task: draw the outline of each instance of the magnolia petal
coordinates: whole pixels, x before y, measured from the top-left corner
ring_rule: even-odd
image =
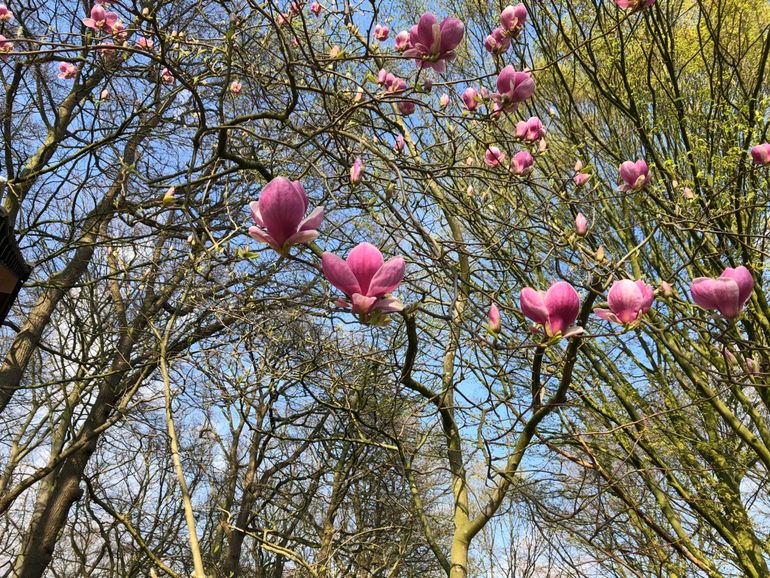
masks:
[[[364,295],[370,295],[369,288],[371,281],[375,275],[384,264],[384,260],[381,253],[378,248],[369,243],[365,242],[360,244],[351,250],[347,258],[347,263],[350,269],[356,278],[360,288],[358,292]]]
[[[528,287],[522,290],[520,297],[520,304],[522,312],[526,317],[539,324],[544,325],[548,322],[548,310],[546,309],[544,301],[545,293],[541,291],[537,291]]]
[[[754,281],[752,276],[748,269],[744,266],[740,266],[734,269],[729,267],[724,270],[720,277],[733,279],[738,284],[739,290],[739,299],[742,307],[746,303],[751,296],[754,288]]]
[[[564,281],[560,281],[552,285],[545,294],[544,303],[548,313],[547,334],[549,326],[552,335],[563,332],[574,323],[578,315],[580,307],[580,302],[578,294],[572,285]]]
[[[352,312],[358,314],[366,314],[371,312],[378,298],[365,296],[355,292],[351,297],[352,303]]]
[[[278,252],[281,252],[282,248],[269,233],[267,233],[255,226],[251,226],[248,230],[249,235],[254,239],[259,242],[266,243],[273,249]]]
[[[313,229],[317,229],[320,225],[324,217],[324,207],[317,207],[313,212],[300,223],[299,227],[299,231],[309,230]]]
[[[380,311],[384,313],[394,313],[403,311],[405,307],[403,303],[396,298],[391,297],[389,298],[385,298],[378,300],[373,309]]]
[[[380,297],[395,290],[399,286],[403,279],[405,271],[405,260],[401,257],[395,257],[383,264],[371,280],[367,291],[367,295]]]
[[[259,201],[253,201],[249,203],[251,215],[254,222],[261,227],[265,227],[264,223],[261,216],[259,209]]]
[[[325,251],[322,256],[322,268],[324,275],[330,283],[349,297],[356,293],[361,293],[360,286],[356,277],[346,261],[333,254]]]
[[[297,232],[286,240],[285,245],[286,246],[296,245],[309,243],[313,241],[319,236],[319,231],[312,229],[314,230],[306,230]]]

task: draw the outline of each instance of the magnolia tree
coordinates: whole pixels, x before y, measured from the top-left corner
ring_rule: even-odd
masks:
[[[0,376],[0,564],[7,575],[300,576],[768,576],[768,539],[770,310],[763,290],[768,222],[770,9],[763,0],[544,2],[508,6],[222,2],[1,4],[3,198],[33,273],[2,333]]]

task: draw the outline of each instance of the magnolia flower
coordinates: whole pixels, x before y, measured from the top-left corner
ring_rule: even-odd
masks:
[[[511,169],[516,175],[523,176],[532,171],[534,163],[534,159],[529,151],[524,150],[518,152],[513,156],[511,164]]]
[[[234,94],[239,94],[242,90],[242,83],[237,80],[233,80],[230,85],[229,87],[229,91]]]
[[[650,180],[648,165],[644,160],[640,159],[635,162],[631,161],[626,161],[621,164],[619,168],[620,176],[623,182],[619,188],[621,191],[640,190],[647,186]]]
[[[388,93],[397,93],[405,91],[407,87],[406,82],[402,79],[400,79],[393,74],[381,69],[378,74],[377,81],[382,87],[383,85]]]
[[[175,202],[175,196],[176,190],[174,186],[170,186],[165,193],[162,199],[162,204],[165,206],[169,206]]]
[[[87,27],[95,30],[99,30],[105,28],[111,32],[113,28],[117,23],[118,17],[116,13],[108,11],[106,11],[102,5],[97,4],[90,10],[90,17],[82,19],[83,24]]]
[[[7,39],[4,35],[0,34],[0,58],[6,60],[8,54],[13,51],[13,43]]]
[[[469,87],[465,89],[462,95],[462,99],[464,103],[466,108],[470,111],[475,110],[478,106],[478,92],[473,87]]]
[[[136,46],[141,49],[147,51],[151,51],[154,46],[153,40],[145,37],[140,37],[136,42]]]
[[[742,265],[734,269],[727,267],[718,279],[702,277],[694,279],[691,285],[691,294],[696,304],[707,310],[718,310],[723,317],[730,319],[735,319],[740,316],[741,311],[753,292],[754,282],[751,274],[747,268]]]
[[[175,78],[168,68],[164,67],[160,73],[160,79],[162,83],[169,84],[175,84]]]
[[[515,133],[517,138],[530,142],[536,142],[545,136],[545,129],[541,121],[538,117],[531,117],[526,121],[520,121],[516,124]]]
[[[411,47],[410,37],[410,33],[407,31],[401,31],[396,35],[395,40],[395,47],[397,51],[402,52],[406,50]]]
[[[615,0],[617,6],[623,9],[629,9],[633,10],[638,9],[643,9],[647,8],[651,6],[655,3],[655,0]]]
[[[500,22],[503,29],[512,36],[517,36],[523,28],[527,17],[527,10],[524,4],[519,3],[515,6],[509,5],[500,13]]]
[[[497,87],[498,93],[492,95],[498,105],[500,110],[505,112],[515,110],[520,102],[527,100],[534,94],[535,88],[535,82],[529,71],[516,71],[512,65],[507,65],[500,73],[497,80]]]
[[[487,51],[493,54],[501,54],[508,50],[511,44],[511,40],[503,28],[497,27],[491,34],[487,36],[484,42],[484,46]]]
[[[315,1],[310,4],[310,11],[317,16],[321,13],[322,9],[322,7],[320,3],[316,1]]]
[[[8,8],[5,4],[0,4],[0,22],[7,22],[13,18],[13,14]]]
[[[583,329],[572,326],[579,315],[580,303],[579,296],[571,284],[562,281],[554,283],[547,291],[537,291],[528,287],[522,290],[520,298],[521,310],[525,316],[544,328],[545,332],[548,337],[562,336],[569,337],[580,333]]]
[[[484,161],[489,166],[496,166],[501,163],[505,160],[505,153],[495,146],[490,146],[486,151]]]
[[[402,151],[405,145],[405,141],[403,136],[402,135],[398,135],[395,140],[395,146],[398,152]]]
[[[363,162],[360,157],[356,157],[352,166],[350,169],[350,177],[351,183],[355,184],[361,181],[361,177],[362,171],[364,167]]]
[[[639,321],[644,314],[650,309],[655,296],[653,288],[640,280],[633,281],[626,279],[615,281],[608,294],[608,303],[609,309],[598,308],[593,311],[602,319],[626,326],[631,325]]]
[[[327,280],[351,301],[341,299],[336,302],[343,307],[352,307],[352,312],[364,316],[376,311],[384,313],[403,311],[403,305],[398,299],[387,296],[399,286],[403,279],[405,271],[405,260],[401,257],[396,257],[385,262],[379,249],[369,243],[362,243],[350,251],[346,261],[329,252],[324,252],[322,256],[322,270]]]
[[[105,101],[110,99],[111,95],[110,90],[106,88],[101,91],[100,96],[100,100]]]
[[[397,104],[397,108],[400,113],[405,116],[410,115],[415,112],[416,108],[416,104],[411,101],[399,101]]]
[[[449,105],[450,101],[450,98],[448,94],[445,93],[441,95],[439,100],[439,104],[441,108],[444,108]]]
[[[755,164],[762,166],[770,164],[770,143],[766,143],[768,142],[752,147],[751,152],[752,158]]]
[[[488,318],[488,323],[487,327],[491,332],[496,334],[500,332],[501,328],[501,319],[499,310],[495,303],[492,303],[489,310],[487,318]]]
[[[418,24],[412,27],[410,34],[410,46],[403,55],[414,59],[420,68],[431,68],[440,73],[445,72],[445,61],[452,60],[456,57],[455,50],[462,40],[464,33],[463,23],[457,18],[446,18],[439,24],[435,16],[430,13],[426,13],[421,16]]]
[[[374,38],[380,41],[386,41],[389,35],[389,27],[376,24],[374,30]]]
[[[580,237],[584,237],[587,233],[588,227],[588,223],[587,219],[583,213],[578,213],[575,219],[575,228],[576,234]]]
[[[579,160],[575,163],[575,169],[576,173],[573,178],[575,185],[579,187],[585,184],[590,178],[590,174],[582,172],[583,167],[583,163]]]
[[[315,208],[308,217],[303,219],[308,207],[308,200],[304,189],[298,180],[293,182],[283,177],[276,177],[262,189],[259,200],[250,203],[251,216],[256,225],[249,228],[249,235],[256,240],[267,244],[277,252],[284,253],[293,245],[311,242],[318,237],[317,228],[325,215],[323,207]]]
[[[59,71],[58,78],[67,80],[75,78],[79,70],[77,66],[71,63],[65,62],[59,62]]]

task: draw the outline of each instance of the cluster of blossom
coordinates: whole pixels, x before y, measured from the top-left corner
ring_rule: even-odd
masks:
[[[492,54],[501,54],[508,50],[512,40],[517,38],[523,29],[527,16],[527,8],[521,3],[515,6],[509,5],[500,13],[500,26],[495,29],[491,34],[486,37],[484,44],[485,48]]]

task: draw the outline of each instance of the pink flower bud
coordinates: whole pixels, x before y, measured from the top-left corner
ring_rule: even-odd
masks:
[[[398,152],[402,151],[405,145],[405,141],[403,136],[399,134],[396,138],[395,143],[396,148]]]
[[[237,80],[233,80],[230,85],[229,87],[229,91],[234,94],[239,94],[242,90],[242,83]]]
[[[767,142],[762,144],[752,147],[751,151],[751,155],[754,163],[760,166],[765,166],[770,164],[770,143]]]
[[[647,186],[650,181],[649,170],[647,164],[643,159],[635,161],[626,161],[621,164],[619,170],[620,176],[623,182],[620,187],[621,191],[641,190]]]
[[[162,83],[167,84],[175,84],[175,78],[169,69],[164,67],[160,73],[160,79]]]
[[[384,41],[388,39],[389,33],[389,27],[377,24],[374,29],[374,37],[379,41]]]
[[[651,307],[654,297],[654,289],[641,280],[635,281],[624,279],[614,282],[608,294],[608,303],[609,309],[595,309],[594,311],[600,318],[626,326],[636,324]]]
[[[533,170],[534,160],[530,152],[525,150],[524,150],[516,153],[512,160],[511,169],[517,176],[524,176]]]
[[[554,337],[558,336],[567,337],[579,333],[579,329],[573,327],[580,310],[580,299],[573,286],[566,282],[561,281],[555,283],[546,291],[537,291],[528,287],[522,290],[520,298],[521,311],[528,318],[544,328],[547,337]]]
[[[439,100],[440,107],[443,108],[447,107],[450,101],[450,98],[448,94],[444,93],[445,94],[442,94]]]
[[[109,100],[111,95],[109,90],[105,88],[101,91],[100,96],[100,100],[105,101]]]
[[[587,234],[588,228],[588,222],[586,217],[582,213],[578,213],[575,220],[575,228],[577,236],[583,237]]]
[[[363,162],[360,157],[357,157],[354,162],[350,170],[350,178],[351,182],[355,184],[360,182],[362,173],[364,166]]]
[[[395,47],[397,51],[402,52],[406,50],[411,47],[410,40],[410,35],[408,31],[401,31],[396,35],[395,42]]]
[[[399,101],[397,104],[397,108],[400,113],[405,116],[410,115],[415,112],[416,108],[416,104],[411,101]]]
[[[8,8],[5,4],[0,4],[0,21],[7,22],[13,18],[13,14]]]
[[[463,93],[462,98],[463,101],[467,110],[472,111],[476,109],[479,103],[477,102],[478,94],[477,90],[471,87],[467,87]]]
[[[489,166],[496,166],[505,160],[505,153],[501,151],[498,147],[494,146],[490,146],[486,151],[484,161]]]
[[[320,14],[322,10],[322,7],[320,3],[316,1],[315,1],[310,4],[310,9],[312,13],[316,15],[316,16]]]
[[[492,303],[489,310],[488,315],[488,327],[490,331],[496,334],[500,333],[501,327],[501,319],[499,310],[495,303]]]

